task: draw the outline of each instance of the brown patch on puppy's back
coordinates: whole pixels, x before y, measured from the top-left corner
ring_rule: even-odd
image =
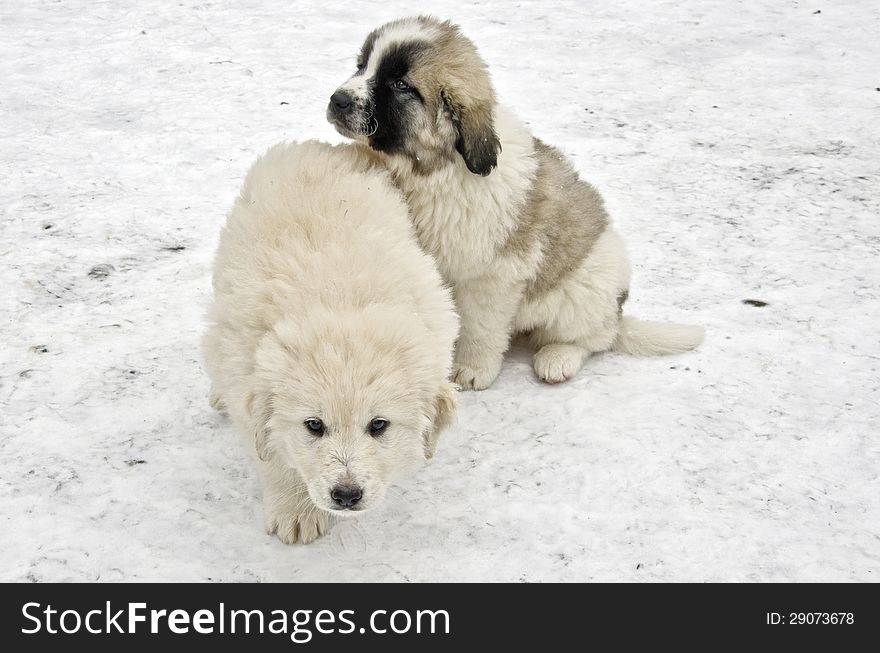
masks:
[[[543,258],[536,277],[529,282],[525,291],[527,300],[535,299],[549,291],[579,267],[609,224],[609,219],[601,196],[591,185],[580,178],[572,165],[559,150],[535,138],[535,151],[539,164],[536,177],[527,203],[520,216],[520,226],[511,236],[505,247],[525,251],[539,238],[543,253]]]

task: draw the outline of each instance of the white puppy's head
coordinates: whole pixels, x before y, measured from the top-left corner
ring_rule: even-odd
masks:
[[[255,425],[255,445],[260,459],[272,459],[296,471],[306,484],[310,498],[317,507],[343,516],[373,508],[382,500],[395,473],[433,455],[440,431],[450,423],[455,409],[455,387],[446,381],[446,360],[432,360],[424,326],[407,314],[401,315],[382,306],[370,306],[347,315],[311,313],[307,321],[291,320],[277,324],[262,340],[255,355],[259,390],[250,397],[249,409]]]

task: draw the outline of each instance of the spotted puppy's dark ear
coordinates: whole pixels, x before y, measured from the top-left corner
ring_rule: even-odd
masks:
[[[245,408],[251,420],[255,450],[260,460],[265,461],[269,459],[270,453],[268,441],[270,431],[268,423],[271,415],[271,400],[269,396],[261,396],[255,392],[249,392],[245,399]]]
[[[494,128],[493,109],[492,103],[487,101],[477,102],[469,102],[461,98],[456,98],[450,90],[441,90],[441,97],[447,112],[457,133],[456,148],[463,158],[468,168],[472,173],[484,176],[488,176],[497,165],[497,155],[502,149]]]

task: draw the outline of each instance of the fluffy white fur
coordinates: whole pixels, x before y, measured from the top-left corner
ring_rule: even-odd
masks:
[[[555,254],[534,242],[530,248],[505,252],[505,246],[517,226],[520,211],[533,187],[537,166],[533,137],[524,124],[501,106],[495,112],[495,128],[501,145],[496,169],[488,176],[475,175],[460,161],[427,174],[414,173],[410,160],[401,156],[385,157],[393,176],[409,202],[412,218],[422,246],[434,256],[444,278],[453,284],[456,303],[461,319],[461,337],[457,343],[453,379],[464,388],[485,389],[496,379],[512,333],[527,333],[536,350],[534,372],[545,382],[558,383],[575,376],[588,354],[612,349],[641,356],[679,353],[695,348],[703,339],[703,329],[697,326],[652,322],[618,314],[617,296],[630,285],[630,266],[624,242],[609,224],[578,268],[551,291],[532,301],[524,300],[523,290],[545,258]]]
[[[438,434],[452,420],[456,390],[448,381],[458,321],[449,292],[444,288],[432,260],[419,249],[403,201],[383,170],[371,169],[354,147],[310,142],[274,146],[252,166],[221,235],[214,275],[214,302],[209,313],[210,325],[203,342],[205,363],[212,382],[212,404],[225,410],[257,454],[264,485],[266,528],[286,543],[309,542],[326,531],[333,518],[372,508],[382,500],[393,474],[434,453]],[[337,486],[361,488],[363,497],[353,510],[342,510],[329,494]],[[382,434],[373,438],[367,427],[378,417],[390,423]],[[321,437],[308,430],[305,422],[319,418],[327,428]]]

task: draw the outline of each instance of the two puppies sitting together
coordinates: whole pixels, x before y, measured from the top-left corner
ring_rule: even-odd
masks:
[[[309,542],[326,532],[334,518],[370,509],[380,503],[395,473],[434,453],[439,434],[454,417],[457,387],[481,390],[495,381],[512,334],[526,334],[535,351],[534,370],[543,381],[559,384],[576,374],[589,353],[613,350],[645,355],[676,353],[694,348],[703,338],[699,327],[641,321],[623,314],[631,271],[622,241],[612,228],[598,191],[582,180],[559,151],[532,136],[521,122],[497,105],[485,65],[473,44],[451,23],[422,17],[394,21],[371,32],[360,51],[356,73],[331,96],[327,117],[353,144],[333,146],[313,141],[275,146],[253,165],[222,231],[213,281],[215,297],[203,346],[213,405],[226,411],[256,450],[263,479],[266,528],[286,543]]]

